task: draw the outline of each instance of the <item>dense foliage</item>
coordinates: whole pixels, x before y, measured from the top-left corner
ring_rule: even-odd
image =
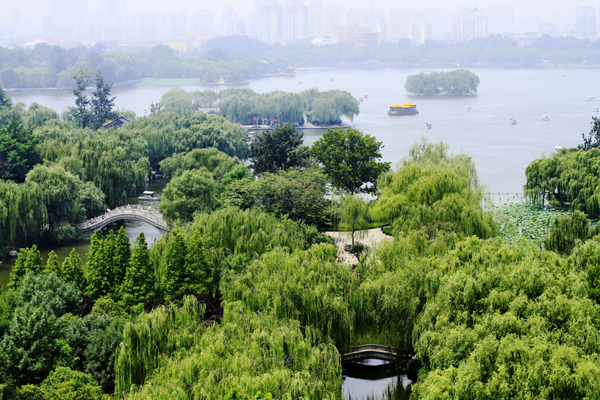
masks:
[[[576,151],[572,149],[564,149],[547,158],[543,158],[533,161],[526,169],[527,182],[525,186],[525,193],[534,203],[542,205],[547,201],[554,205],[574,210],[579,210],[586,214],[588,218],[597,219],[600,215],[600,182],[598,172],[598,167],[600,160],[600,149],[594,148],[588,151]]]
[[[310,150],[311,155],[322,165],[332,184],[336,188],[352,194],[359,193],[377,193],[377,181],[380,175],[390,169],[390,163],[379,161],[382,157],[381,152],[383,145],[372,136],[353,129],[328,129],[319,140],[314,143]]]
[[[459,95],[476,93],[479,82],[479,78],[473,73],[469,71],[460,69],[448,72],[433,72],[426,74],[422,72],[418,74],[408,76],[406,80],[405,88],[407,92],[419,95],[425,95],[429,96],[442,94],[447,95]]]
[[[307,146],[303,144],[303,134],[297,130],[289,123],[284,125],[280,124],[272,131],[264,131],[256,135],[251,142],[249,150],[249,155],[252,160],[252,168],[255,175],[259,175],[266,172],[274,173],[281,169],[286,169],[294,167],[302,167],[306,166],[309,155]]]

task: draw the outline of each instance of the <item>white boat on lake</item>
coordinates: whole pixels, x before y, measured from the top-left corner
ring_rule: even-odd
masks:
[[[138,200],[149,201],[160,201],[160,196],[157,196],[155,192],[153,191],[144,191],[143,194],[143,196],[138,197]]]
[[[594,101],[596,100],[594,96],[588,96],[586,99],[586,101]]]
[[[547,115],[542,115],[542,116],[541,120],[544,121],[549,121],[549,119]]]
[[[426,123],[426,129],[431,129],[432,128],[432,124],[428,123]]]
[[[472,111],[471,107],[467,107],[467,111],[470,112]]]
[[[517,123],[515,119],[511,118],[509,124],[511,125],[515,125]]]
[[[598,106],[595,106],[593,109],[594,112],[599,112],[599,110]]]

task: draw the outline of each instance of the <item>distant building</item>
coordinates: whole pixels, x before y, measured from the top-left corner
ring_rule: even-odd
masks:
[[[418,15],[422,15],[424,12],[417,10],[412,10],[408,11],[390,11],[388,19],[388,40],[409,39],[409,32],[408,30],[413,18]]]
[[[585,39],[596,40],[598,37],[598,23],[597,19],[596,10],[594,7],[587,5],[576,5],[576,22],[577,36],[581,39]]]
[[[290,64],[285,68],[283,69],[283,73],[285,77],[295,77],[295,71],[296,71],[295,67],[291,64]]]
[[[294,41],[307,38],[309,33],[309,13],[308,6],[304,5],[301,0],[288,0],[283,4],[284,28],[284,35],[286,39]]]
[[[424,42],[431,39],[431,24],[423,15],[419,15],[412,18],[411,22],[408,27],[409,38],[413,44],[418,45],[424,44]]]
[[[214,31],[214,15],[212,11],[204,9],[198,13],[194,14],[190,17],[190,25],[188,29],[188,36],[195,37],[193,38],[200,37],[209,36],[213,35]]]
[[[275,0],[264,0],[260,5],[260,20],[259,39],[264,42],[272,44],[283,37],[283,7]]]
[[[562,29],[562,36],[565,37],[578,37],[578,33],[579,33],[576,25],[569,25]]]
[[[560,29],[555,25],[549,22],[545,22],[541,24],[540,24],[538,28],[537,33],[539,36],[548,35],[553,37],[557,37],[560,36]]]
[[[320,37],[332,33],[334,27],[340,25],[340,8],[330,7],[325,8],[317,6],[320,3],[311,2],[311,6],[309,9],[309,28],[308,37]]]
[[[484,16],[482,10],[476,8],[472,9],[464,8],[459,15],[454,15],[452,21],[452,28],[453,40],[463,41],[470,40],[479,37],[484,37],[488,36],[488,24],[487,17]]]
[[[104,129],[116,129],[129,122],[129,121],[122,116],[120,116],[113,121],[101,127]]]

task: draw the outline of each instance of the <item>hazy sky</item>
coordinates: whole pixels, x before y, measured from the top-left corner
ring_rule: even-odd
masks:
[[[541,21],[551,21],[559,16],[570,19],[574,19],[575,9],[576,4],[591,4],[600,9],[600,0],[595,0],[591,2],[584,0],[477,0],[422,0],[418,2],[406,0],[374,0],[376,9],[414,9],[417,3],[421,9],[440,7],[450,11],[465,7],[477,7],[483,9],[489,16],[489,11],[494,4],[506,4],[514,7],[515,24],[518,29],[520,19],[534,15],[538,15]],[[166,12],[194,12],[204,8],[212,9],[216,12],[215,21],[218,25],[220,18],[220,12],[228,6],[232,6],[240,11],[244,17],[250,12],[253,6],[253,0],[221,0],[217,2],[204,0],[127,0],[127,13]],[[11,23],[15,11],[19,12],[24,19],[30,19],[33,26],[41,23],[42,15],[50,15],[52,11],[52,0],[22,0],[18,1],[0,0],[0,23]],[[324,0],[325,4],[340,6],[346,9],[364,9],[368,7],[368,0]],[[88,0],[89,13],[93,14],[99,11],[103,2],[108,0]],[[122,4],[122,0],[113,0],[117,5]],[[305,4],[309,4],[309,0],[305,0]]]

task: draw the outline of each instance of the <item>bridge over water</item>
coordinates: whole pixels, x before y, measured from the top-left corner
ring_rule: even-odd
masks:
[[[91,219],[79,225],[80,228],[84,231],[92,231],[97,229],[101,229],[106,226],[119,220],[135,220],[145,222],[161,231],[168,231],[168,226],[166,222],[158,211],[150,208],[139,205],[127,205],[112,210],[100,216]]]
[[[369,344],[352,347],[348,353],[342,355],[342,364],[350,363],[368,359],[377,359],[390,362],[394,362],[399,361],[399,356],[395,348],[382,345],[370,344]]]

